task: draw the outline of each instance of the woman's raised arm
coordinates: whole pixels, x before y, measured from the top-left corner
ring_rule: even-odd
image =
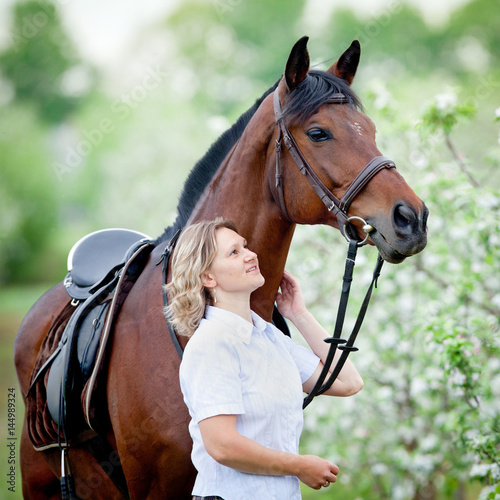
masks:
[[[280,286],[282,292],[277,294],[276,303],[281,314],[292,322],[302,335],[312,350],[321,360],[313,375],[303,384],[304,391],[308,393],[312,390],[321,371],[329,350],[329,344],[325,343],[324,339],[330,336],[306,308],[304,298],[297,279],[285,270]],[[350,396],[360,391],[363,386],[363,380],[350,360],[348,358],[339,375],[331,387],[323,394],[334,396]],[[331,367],[333,368],[341,354],[338,349]]]

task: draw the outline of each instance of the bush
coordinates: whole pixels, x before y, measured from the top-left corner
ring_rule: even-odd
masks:
[[[422,254],[412,257],[399,266],[385,266],[359,339],[360,352],[352,355],[365,380],[365,389],[354,398],[343,400],[315,400],[306,411],[303,449],[331,459],[341,467],[339,483],[335,485],[335,497],[346,499],[409,499],[464,498],[479,482],[482,486],[481,498],[500,498],[500,345],[498,339],[500,311],[500,278],[498,272],[500,257],[500,192],[490,186],[481,187],[469,170],[468,160],[458,153],[451,136],[457,124],[473,119],[474,108],[458,106],[453,96],[443,103],[443,96],[438,96],[425,112],[416,127],[407,127],[404,135],[419,178],[412,185],[430,209],[428,246]],[[329,302],[337,293],[345,248],[330,250],[331,230],[313,227],[298,234],[288,267],[302,278],[311,309],[325,324],[334,325],[335,309]],[[375,250],[366,248],[361,251],[352,292],[352,317],[359,306],[375,260]],[[325,284],[329,272],[339,278]],[[332,260],[337,263],[339,269],[331,273]],[[318,495],[304,491],[304,495]]]

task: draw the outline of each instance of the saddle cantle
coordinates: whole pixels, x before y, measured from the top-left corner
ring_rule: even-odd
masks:
[[[73,299],[80,300],[87,299],[104,284],[106,280],[112,278],[116,270],[123,266],[132,255],[136,249],[146,242],[152,240],[146,235],[136,231],[118,228],[112,228],[98,231],[88,234],[75,243],[68,255],[67,263],[68,273],[64,281],[64,285],[68,293]]]

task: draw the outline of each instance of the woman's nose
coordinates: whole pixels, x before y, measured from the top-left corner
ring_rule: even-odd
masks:
[[[254,252],[248,249],[246,249],[247,251],[245,258],[248,261],[252,260],[257,258],[257,254]]]

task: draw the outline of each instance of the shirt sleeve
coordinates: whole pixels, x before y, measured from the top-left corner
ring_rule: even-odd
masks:
[[[180,377],[181,389],[192,419],[197,423],[204,419],[221,414],[245,414],[242,398],[239,357],[236,348],[228,339],[207,330],[202,330],[196,332],[187,344],[180,367]]]
[[[302,383],[304,383],[312,376],[320,361],[320,358],[309,349],[303,346],[296,344],[291,338],[277,330],[276,335],[279,335],[280,340],[285,346],[290,353],[299,371]]]

